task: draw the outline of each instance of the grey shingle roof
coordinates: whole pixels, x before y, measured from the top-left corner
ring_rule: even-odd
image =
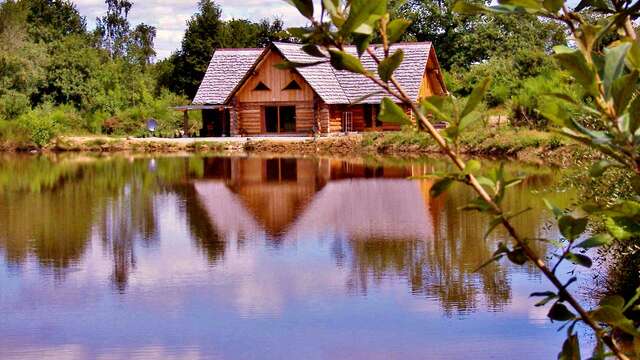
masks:
[[[194,99],[193,104],[223,104],[264,52],[268,49],[251,49],[217,50],[212,59],[206,74]],[[296,69],[320,97],[328,104],[348,104],[353,103],[363,96],[381,90],[376,84],[362,75],[333,69],[328,62],[311,66]],[[431,48],[431,42],[397,44],[391,47],[391,53],[401,47],[404,52],[404,61],[396,71],[395,76],[410,97],[414,99],[418,99],[419,90]],[[317,62],[319,58],[311,56],[301,50],[301,45],[275,42],[273,46],[288,60],[294,62],[308,63]],[[368,70],[376,73],[376,63],[368,54],[364,54],[360,60]],[[378,94],[365,99],[362,103],[379,103],[384,94]],[[356,51],[355,47],[346,47],[346,51],[355,55]],[[382,49],[377,48],[376,53],[382,58]]]
[[[230,94],[237,86],[264,51],[264,49],[217,49],[214,54],[198,90],[193,100],[193,104],[214,104],[218,105],[225,104]]]
[[[419,96],[419,91],[432,43],[424,42],[422,43],[405,43],[394,45],[389,49],[391,54],[400,47],[404,53],[404,61],[393,74],[410,98],[417,100]],[[360,98],[374,92],[381,90],[379,86],[364,76],[346,71],[335,71],[341,86],[351,103],[355,102]],[[360,59],[364,67],[375,74],[377,74],[377,65],[374,59],[366,53]],[[376,94],[360,102],[363,103],[380,103],[385,94]],[[382,48],[376,48],[375,52],[380,60],[384,56]],[[349,47],[344,50],[356,56],[358,51],[353,47]]]

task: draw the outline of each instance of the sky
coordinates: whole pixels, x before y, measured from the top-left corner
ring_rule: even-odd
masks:
[[[179,48],[183,36],[187,21],[197,10],[197,0],[134,0],[134,5],[129,15],[129,20],[133,27],[142,22],[157,27],[157,36],[155,42],[155,47],[157,54],[157,60],[163,59]],[[224,19],[240,18],[255,21],[265,18],[279,18],[283,20],[286,26],[298,26],[304,24],[304,18],[290,5],[283,0],[217,0],[216,3],[221,6]],[[81,14],[85,16],[89,27],[94,28],[96,18],[104,15],[106,8],[104,0],[73,0]]]

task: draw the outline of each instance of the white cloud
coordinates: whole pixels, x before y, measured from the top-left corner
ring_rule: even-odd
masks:
[[[166,57],[179,48],[186,26],[186,22],[192,15],[198,11],[197,0],[134,0],[134,5],[129,15],[129,20],[134,25],[142,22],[157,27],[157,35],[155,46],[159,60]],[[255,21],[265,18],[279,18],[283,20],[286,26],[296,26],[304,24],[304,20],[291,5],[282,0],[249,0],[245,1],[231,0],[219,0],[215,2],[221,6],[224,19],[240,18]],[[106,9],[105,0],[74,0],[82,16],[86,16],[89,27],[94,27],[96,17],[102,16]]]

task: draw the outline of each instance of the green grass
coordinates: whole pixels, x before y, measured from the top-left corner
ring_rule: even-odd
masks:
[[[571,143],[571,141],[551,132],[521,128],[515,128],[506,126],[498,128],[492,127],[477,126],[464,132],[458,141],[462,152],[479,154],[498,155],[514,155],[521,151],[530,149],[547,150],[555,150]],[[406,151],[427,152],[438,150],[435,142],[428,133],[410,130],[398,131],[400,132],[370,133],[364,134],[360,145],[366,149],[376,149],[380,152]]]

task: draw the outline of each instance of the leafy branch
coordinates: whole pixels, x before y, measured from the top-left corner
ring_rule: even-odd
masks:
[[[580,357],[578,336],[574,332],[575,325],[581,321],[592,329],[598,341],[593,358],[606,358],[603,343],[619,360],[629,358],[614,339],[613,331],[618,330],[637,338],[639,334],[633,322],[623,315],[639,299],[635,297],[626,302],[620,297],[607,297],[593,310],[586,310],[568,289],[575,277],[564,283],[555,273],[564,260],[589,268],[593,263],[589,257],[576,251],[608,245],[614,241],[637,237],[640,233],[640,203],[638,198],[620,203],[613,209],[591,208],[589,214],[606,216],[608,233],[598,234],[577,244],[577,241],[587,229],[589,218],[576,218],[548,204],[556,218],[560,232],[567,242],[552,268],[530,245],[530,240],[518,233],[511,220],[527,210],[513,214],[505,212],[501,205],[506,190],[521,180],[506,178],[502,166],[482,176],[478,161],[465,162],[460,155],[458,141],[461,132],[480,118],[477,109],[489,87],[490,79],[486,79],[476,86],[463,107],[451,94],[429,97],[418,102],[409,97],[394,74],[404,58],[403,49],[391,46],[398,41],[410,23],[403,19],[390,19],[386,0],[322,0],[319,21],[314,16],[313,0],[289,0],[311,23],[311,29],[295,31],[304,45],[302,49],[309,55],[329,62],[334,68],[360,74],[376,84],[390,97],[383,97],[378,118],[383,121],[407,124],[413,123],[404,110],[410,109],[416,118],[416,125],[430,134],[442,151],[457,168],[457,172],[446,174],[432,186],[431,196],[438,196],[455,182],[461,182],[472,188],[478,196],[463,209],[488,213],[493,217],[487,235],[498,226],[504,227],[512,240],[512,246],[501,243],[490,261],[495,261],[505,257],[517,264],[533,263],[557,290],[531,294],[544,297],[536,306],[543,306],[553,301],[547,317],[569,325],[560,358],[575,359]],[[589,105],[582,99],[574,99],[565,95],[551,94],[539,112],[558,125],[560,133],[599,151],[610,159],[594,164],[592,175],[599,176],[612,166],[624,168],[635,173],[634,184],[640,193],[640,98],[637,87],[640,70],[640,48],[631,21],[640,9],[640,2],[583,0],[573,12],[560,0],[501,0],[494,7],[459,1],[453,8],[462,13],[533,14],[564,23],[572,33],[577,49],[561,46],[555,48],[555,58],[584,90],[585,97],[592,99],[595,106]],[[592,130],[580,124],[573,115],[576,110],[603,118],[607,130]],[[579,9],[591,8],[606,15],[606,25],[591,24],[580,15]],[[621,31],[626,35],[599,54],[595,50],[605,35]],[[365,53],[375,61],[376,69],[366,69],[359,60]],[[450,125],[440,133],[430,121],[430,116]],[[358,56],[346,50],[346,43],[354,43]],[[309,64],[286,63],[285,67],[305,66]],[[376,38],[381,40],[381,45],[375,47],[370,43]]]

